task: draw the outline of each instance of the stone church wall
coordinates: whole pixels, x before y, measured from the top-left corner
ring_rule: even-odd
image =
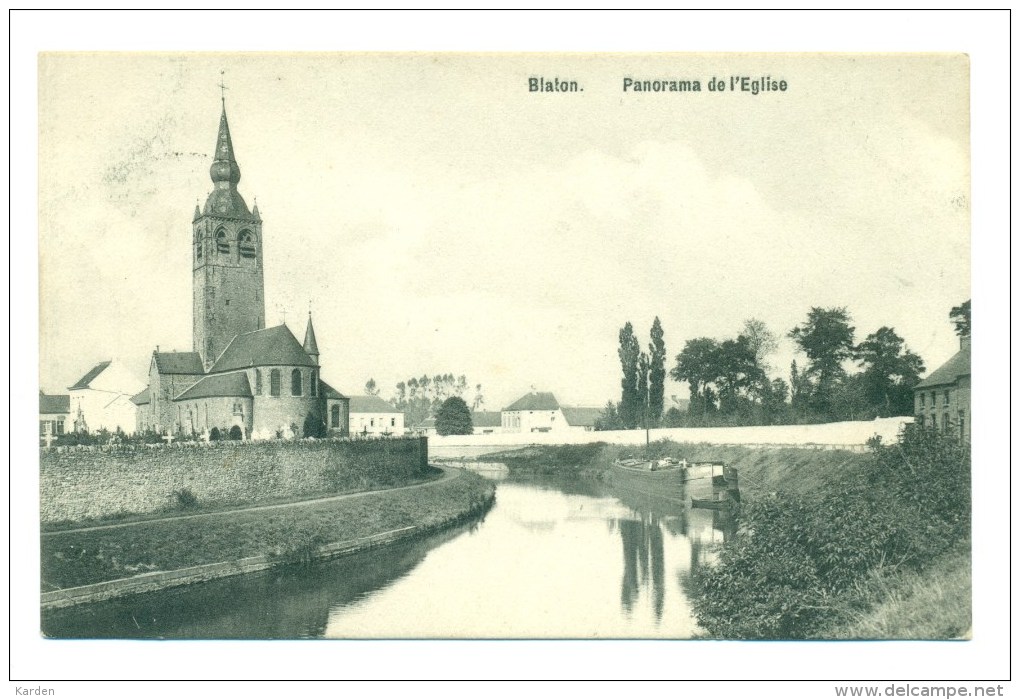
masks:
[[[380,440],[320,440],[188,445],[126,446],[110,450],[95,448],[58,448],[43,450],[40,459],[40,503],[42,523],[79,522],[132,514],[181,514],[192,497],[200,507],[254,504],[277,499],[301,498],[396,486],[421,478],[427,469],[428,443],[423,437]]]

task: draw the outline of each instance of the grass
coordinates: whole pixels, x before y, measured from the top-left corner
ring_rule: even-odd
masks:
[[[817,635],[820,639],[947,639],[968,637],[972,622],[971,555],[968,543],[934,561],[923,573],[903,572],[896,574],[877,575],[864,584],[860,593],[863,611],[845,610],[842,616],[842,621]]]
[[[317,545],[352,540],[413,525],[434,526],[460,516],[466,511],[479,511],[492,500],[493,483],[467,472],[459,477],[423,488],[369,493],[356,498],[271,510],[208,513],[207,517],[145,522],[127,528],[54,534],[43,538],[41,550],[43,591],[71,587],[132,576],[150,571],[165,571],[238,559],[265,554],[287,560],[301,556]]]

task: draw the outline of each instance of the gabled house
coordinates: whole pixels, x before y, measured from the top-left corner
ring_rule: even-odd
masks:
[[[971,426],[970,388],[971,384],[970,369],[971,362],[970,343],[970,336],[963,336],[958,352],[914,387],[916,424],[932,429],[954,433],[964,440],[970,440]]]

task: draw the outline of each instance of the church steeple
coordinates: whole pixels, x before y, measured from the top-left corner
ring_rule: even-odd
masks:
[[[308,319],[303,347],[304,351],[317,363],[318,363],[319,352],[317,344],[312,321],[311,313],[310,310]]]
[[[241,172],[235,157],[224,103],[222,108],[214,155],[214,160],[210,167],[210,175],[214,188],[207,199],[203,214],[253,220],[246,204],[237,189],[237,185],[241,178]]]

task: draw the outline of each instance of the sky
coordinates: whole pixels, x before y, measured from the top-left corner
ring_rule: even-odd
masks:
[[[771,374],[787,378],[790,360],[804,361],[786,335],[815,306],[848,308],[859,340],[882,326],[892,326],[932,371],[958,348],[948,310],[970,298],[969,62],[965,55],[563,54],[122,54],[43,54],[39,62],[40,384],[47,392],[62,392],[98,361],[116,358],[144,379],[153,348],[191,350],[191,218],[212,187],[208,172],[224,95],[243,197],[263,215],[266,325],[286,322],[300,339],[312,310],[325,379],[342,392],[358,395],[373,377],[387,398],[401,379],[449,372],[482,384],[486,407],[496,411],[529,390],[553,391],[564,404],[599,405],[619,398],[618,331],[629,320],[644,346],[654,317],[662,321],[670,364],[688,338],[737,336],[745,319],[761,318],[781,339]],[[709,92],[710,77],[765,76],[788,83],[786,92]],[[700,80],[701,92],[624,92],[623,78]],[[531,93],[528,77],[576,79],[583,93]],[[665,396],[687,397],[686,387],[670,382]]]

